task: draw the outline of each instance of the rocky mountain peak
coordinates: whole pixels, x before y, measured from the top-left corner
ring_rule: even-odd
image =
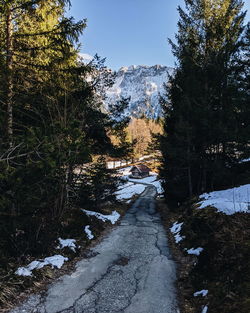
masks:
[[[107,107],[114,104],[122,98],[130,98],[130,102],[126,114],[137,118],[143,115],[152,119],[156,119],[161,116],[162,112],[159,101],[161,96],[164,92],[164,83],[168,83],[169,75],[173,72],[173,68],[161,65],[148,66],[144,65],[133,65],[128,67],[123,67],[115,73],[115,81],[113,86],[107,90],[107,96],[106,103]]]

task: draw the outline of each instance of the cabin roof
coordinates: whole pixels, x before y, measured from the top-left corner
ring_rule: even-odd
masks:
[[[150,167],[149,169],[146,165],[142,164],[137,164],[139,165],[135,165],[131,168],[130,172],[133,172],[136,168],[139,172],[143,173],[147,173],[150,172]]]

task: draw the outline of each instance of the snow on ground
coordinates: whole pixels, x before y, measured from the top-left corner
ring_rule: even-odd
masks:
[[[130,166],[119,170],[118,172],[123,176],[121,178],[126,181],[131,182],[138,184],[150,184],[155,186],[158,194],[162,194],[163,193],[163,189],[161,185],[161,181],[159,179],[158,181],[157,173],[153,172],[150,172],[150,176],[140,179],[130,178],[129,175],[131,174],[130,171],[132,167]],[[125,189],[127,187],[129,187],[129,185],[125,185]],[[135,194],[137,194],[136,192]]]
[[[226,214],[231,215],[237,212],[241,212],[250,213],[250,184],[242,186],[220,191],[216,191],[202,194],[199,198],[202,200],[199,204],[200,205],[199,209],[201,209],[210,206],[215,207],[218,211]]]
[[[120,218],[120,214],[116,211],[113,211],[112,214],[108,215],[104,215],[100,213],[92,211],[84,210],[82,210],[83,212],[89,216],[94,216],[99,219],[103,221],[104,222],[109,221],[113,224],[115,224],[118,220]]]
[[[151,184],[157,180],[157,174],[153,172],[150,172],[150,176],[143,178],[139,179],[131,178],[128,177],[128,179],[130,182],[141,183],[147,184]]]
[[[141,194],[145,189],[146,187],[145,185],[141,185],[132,183],[127,183],[122,186],[121,187],[116,193],[117,200],[128,200],[132,198],[133,196]]]
[[[200,290],[202,291],[198,291],[193,294],[195,298],[196,297],[199,296],[203,296],[203,297],[207,296],[208,292],[208,290]]]
[[[28,266],[24,267],[19,267],[15,273],[16,275],[23,276],[32,276],[32,271],[35,269],[40,269],[44,267],[44,266],[51,265],[53,269],[54,267],[61,268],[65,261],[68,261],[68,258],[61,255],[53,255],[55,256],[48,257],[40,261],[35,261],[31,262]]]
[[[162,185],[161,186],[161,181],[159,180],[157,180],[152,183],[156,188],[157,190],[158,195],[159,194],[163,194],[164,191]]]
[[[60,245],[56,248],[58,249],[62,249],[66,247],[70,248],[73,252],[75,252],[76,246],[76,240],[74,239],[64,239],[58,238],[59,243]]]
[[[246,158],[248,159],[244,159],[239,162],[239,163],[243,163],[248,162],[250,161],[250,158]]]
[[[90,225],[86,225],[88,226],[85,226],[84,230],[89,240],[91,240],[95,237],[94,236],[91,231],[90,229]]]
[[[130,175],[130,171],[132,167],[133,166],[129,166],[118,170],[118,173],[122,175],[123,176],[128,177],[126,176]]]
[[[208,306],[204,306],[201,313],[207,313],[208,311]]]
[[[186,251],[187,253],[191,255],[195,255],[199,256],[200,254],[204,249],[200,247],[195,249],[193,248],[192,248]]]
[[[118,188],[118,192],[123,190],[123,189],[127,188],[131,186],[132,186],[136,185],[132,182],[129,182],[125,183],[119,186]]]
[[[150,184],[155,186],[158,194],[162,194],[163,193],[163,189],[161,185],[161,181],[159,179],[158,181],[157,173],[154,172],[150,172],[150,176],[141,179],[137,179],[129,178],[128,176],[128,181],[137,183]]]
[[[175,242],[178,243],[186,237],[180,235],[180,233],[183,223],[178,223],[176,221],[170,229],[170,231],[174,234]]]

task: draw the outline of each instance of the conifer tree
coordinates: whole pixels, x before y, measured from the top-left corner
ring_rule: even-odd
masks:
[[[176,36],[177,44],[171,42],[174,54],[178,61],[176,71],[171,80],[171,85],[168,89],[168,99],[164,102],[165,116],[165,135],[162,139],[162,149],[164,161],[164,167],[161,174],[165,179],[167,192],[180,199],[212,189],[217,185],[221,187],[230,174],[228,168],[237,157],[235,146],[236,131],[235,131],[237,116],[233,99],[230,79],[233,70],[232,63],[241,47],[241,36],[244,28],[243,23],[245,14],[242,10],[243,2],[231,0],[185,0],[186,12],[179,7],[180,19],[178,25],[179,30]]]
[[[56,234],[47,231],[50,224],[51,229],[57,229],[66,211],[74,205],[76,194],[76,168],[90,162],[95,155],[113,153],[113,147],[107,133],[113,123],[102,109],[102,100],[98,95],[98,84],[94,81],[90,81],[88,77],[97,75],[100,68],[99,64],[84,65],[78,60],[77,40],[85,26],[85,20],[75,23],[73,19],[65,17],[65,7],[70,1],[56,0],[17,0],[1,2],[0,19],[0,66],[0,107],[1,111],[0,156],[0,212],[1,218],[0,229],[5,231],[1,245],[6,249],[4,253],[12,255],[19,255],[21,250],[31,254],[40,249],[46,249],[47,245],[41,246],[42,241],[49,244]],[[9,34],[5,31],[10,18]],[[22,235],[16,235],[17,228]],[[41,240],[44,236],[53,237]]]

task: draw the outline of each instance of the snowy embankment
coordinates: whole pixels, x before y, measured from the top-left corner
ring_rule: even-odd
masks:
[[[202,194],[199,198],[203,201],[199,201],[199,210],[207,207],[214,207],[220,212],[230,215],[237,213],[237,212],[250,213],[250,184],[225,190],[211,192]]]
[[[181,219],[172,224],[170,230],[174,237],[176,243],[186,256],[190,254],[190,258],[194,258],[192,270],[189,275],[200,279],[200,286],[202,290],[194,292],[193,296],[198,298],[196,305],[200,306],[203,297],[205,302],[201,310],[202,313],[208,312],[209,308],[206,301],[213,296],[217,302],[212,304],[219,307],[220,303],[221,294],[218,294],[218,283],[226,298],[228,292],[224,286],[224,278],[230,276],[232,280],[241,275],[241,270],[239,266],[244,263],[246,249],[248,234],[247,225],[249,217],[246,213],[250,213],[250,184],[237,187],[203,194],[199,196],[198,203],[189,209],[194,213],[186,217],[185,212]],[[205,268],[210,266],[218,276],[216,279],[217,283],[214,284],[215,277],[211,280],[208,273],[207,277]],[[234,266],[230,271],[220,271],[226,265],[229,258]],[[217,209],[217,213],[212,210],[206,212],[201,210],[210,207]],[[241,283],[237,282],[234,287],[238,290],[242,289]],[[206,227],[198,227],[197,222],[204,226]],[[207,285],[210,291],[203,289]],[[239,256],[235,259],[235,253]],[[203,261],[205,257],[207,264]],[[224,239],[228,237],[228,242]],[[214,251],[215,246],[218,251]],[[194,242],[197,244],[193,247]],[[199,243],[202,243],[200,248]]]

